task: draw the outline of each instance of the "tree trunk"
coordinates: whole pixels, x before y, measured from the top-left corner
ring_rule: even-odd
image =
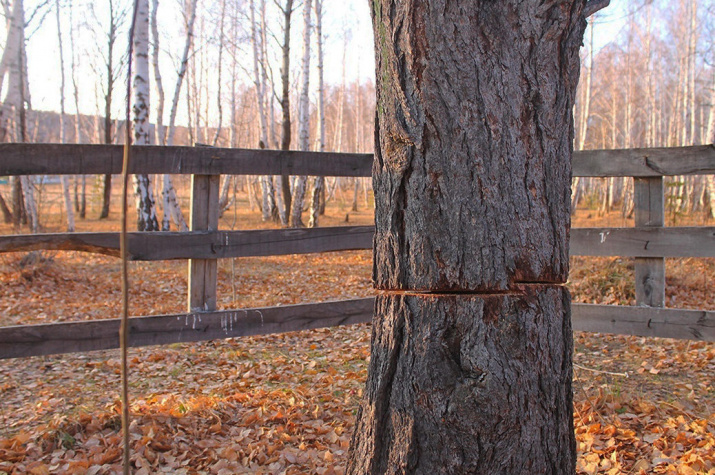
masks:
[[[66,143],[65,128],[65,121],[66,117],[65,110],[65,82],[64,59],[64,54],[60,16],[60,1],[56,0],[56,19],[58,38],[60,65],[60,143]],[[75,232],[75,225],[74,212],[71,199],[69,177],[66,175],[62,175],[61,178],[62,189],[67,219],[67,232]]]
[[[3,221],[5,224],[9,224],[13,222],[13,216],[12,212],[8,206],[2,194],[0,194],[0,211],[2,212],[3,216]]]
[[[299,99],[298,128],[299,150],[306,151],[310,150],[310,106],[309,95],[310,73],[310,50],[311,22],[312,3],[311,0],[304,0],[303,5],[304,10],[303,41],[303,55],[301,67],[302,85]],[[296,176],[293,194],[291,213],[291,227],[298,228],[305,227],[302,218],[302,214],[307,181],[307,176]]]
[[[284,20],[284,36],[282,48],[282,63],[281,72],[282,94],[281,100],[282,118],[281,150],[289,150],[291,139],[291,128],[289,84],[290,72],[290,39],[291,17],[293,9],[293,0],[286,0],[283,10]],[[289,225],[289,214],[291,209],[292,199],[290,185],[290,177],[287,175],[283,175],[278,179],[282,191],[283,199],[283,212],[281,218],[282,224]]]
[[[706,131],[705,143],[715,144],[715,68],[712,74],[711,94],[709,115],[707,133]],[[708,175],[705,177],[709,198],[710,213],[713,219],[715,219],[715,175]]]
[[[6,89],[6,94],[0,112],[0,138],[5,141],[26,142],[27,136],[25,110],[30,104],[27,75],[27,63],[25,53],[25,25],[24,4],[22,0],[14,0],[10,18],[6,18],[6,39],[2,56],[0,60],[0,91],[3,86],[5,74],[8,78]],[[21,224],[29,223],[32,231],[36,233],[39,228],[37,209],[35,204],[33,180],[29,177],[14,177],[13,182],[12,199],[13,213],[15,224]]]
[[[108,47],[105,66],[106,67],[107,81],[105,94],[104,131],[103,143],[107,144],[113,144],[112,127],[112,103],[114,83],[116,78],[116,74],[114,60],[114,47],[117,37],[118,19],[115,2],[108,2],[109,19],[109,23],[107,35],[107,45]],[[105,174],[102,181],[103,185],[102,202],[99,219],[108,219],[110,210],[112,183],[112,174]],[[76,79],[76,53],[74,39],[74,34],[71,29],[72,66],[73,82],[76,108],[78,108],[78,85]],[[75,140],[77,144],[81,142],[79,134],[79,127],[77,127]],[[79,121],[79,112],[77,109],[77,125]],[[70,4],[70,15],[72,15],[72,8]]]
[[[254,79],[254,84],[256,88],[256,93],[260,131],[259,148],[262,149],[269,146],[268,138],[267,115],[265,108],[266,95],[268,95],[266,79],[267,74],[265,61],[264,48],[261,39],[263,35],[259,35],[255,14],[255,2],[251,0],[250,5],[251,37],[251,43],[253,55]],[[278,217],[278,211],[275,201],[275,195],[272,176],[262,176],[260,179],[262,195],[261,206],[263,221],[268,221]],[[265,10],[265,0],[262,0],[261,5],[262,18],[264,16]]]
[[[319,152],[325,152],[325,101],[323,51],[322,20],[322,0],[315,0],[316,27],[317,49],[318,93],[318,118]],[[309,227],[313,228],[318,226],[319,215],[321,214],[321,200],[324,195],[325,181],[324,177],[320,176],[316,176],[313,183],[310,206],[310,210]]]
[[[168,130],[167,145],[174,145],[175,131],[175,124],[180,96],[180,92],[187,69],[189,53],[191,51],[194,26],[197,12],[197,0],[193,0],[186,4],[186,37],[181,61],[173,96],[170,113]],[[185,231],[189,229],[178,202],[175,189],[170,176],[166,173],[163,177],[162,195],[164,207],[164,216],[162,222],[162,231],[170,231],[170,216],[180,231]],[[152,19],[152,30],[154,31],[155,41],[158,41],[158,31],[156,27],[156,11],[158,7],[158,0],[155,0],[155,7]],[[156,78],[160,78],[158,64],[156,60],[155,73]],[[162,107],[157,112],[163,112],[163,90],[161,96]],[[158,52],[155,54],[158,61]],[[161,123],[158,117],[157,124]]]
[[[134,75],[133,79],[134,99],[133,109],[134,141],[136,145],[150,145],[149,102],[149,9],[148,0],[138,0],[138,5],[134,39]],[[159,227],[154,204],[154,198],[149,175],[134,175],[138,231],[158,231]]]
[[[552,0],[537,2],[454,1],[406,2],[375,0],[373,13],[377,63],[377,140],[373,176],[376,201],[373,281],[382,294],[377,298],[367,388],[352,440],[347,472],[351,474],[412,473],[507,473],[574,474],[576,457],[572,415],[570,296],[562,284],[567,280],[573,106],[579,71],[579,50],[585,27],[582,0]]]

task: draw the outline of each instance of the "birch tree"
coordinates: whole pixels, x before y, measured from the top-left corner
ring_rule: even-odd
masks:
[[[0,90],[2,90],[6,75],[7,77],[6,94],[0,112],[0,131],[5,141],[27,142],[26,116],[26,110],[31,105],[27,75],[27,66],[25,46],[25,16],[23,0],[14,0],[12,6],[5,4],[6,26],[7,35],[0,65]],[[39,230],[37,210],[34,193],[34,183],[30,176],[12,178],[12,194],[13,216],[14,224],[19,225],[23,220],[23,216],[28,223],[33,233]]]
[[[65,97],[65,70],[64,55],[63,40],[61,24],[61,7],[60,0],[56,0],[55,6],[56,14],[56,20],[58,39],[60,66],[60,143],[66,143],[66,138],[65,134],[66,132]],[[67,232],[75,232],[75,227],[74,212],[71,199],[69,177],[66,175],[62,175],[61,180],[63,196],[67,221]]]
[[[317,55],[318,91],[318,152],[325,152],[325,101],[324,78],[323,47],[322,21],[323,15],[322,4],[322,0],[314,0],[315,4],[316,37]],[[315,176],[311,196],[310,209],[309,228],[317,227],[320,213],[321,203],[323,196],[325,184],[325,179],[321,176]]]
[[[281,99],[282,118],[281,135],[281,150],[290,150],[291,138],[290,84],[290,41],[291,19],[293,11],[293,0],[285,0],[285,5],[281,9],[283,16],[283,42],[281,48],[282,52],[281,83],[282,90]],[[283,175],[278,178],[282,192],[283,200],[283,209],[279,209],[281,216],[281,222],[287,226],[289,221],[292,200],[290,184],[290,177],[287,175]]]
[[[250,7],[251,37],[251,46],[253,54],[253,70],[254,84],[256,92],[256,100],[258,111],[258,122],[260,130],[259,135],[259,148],[263,148],[269,145],[268,134],[266,106],[267,84],[266,63],[267,59],[264,53],[263,41],[260,37],[256,20],[255,9],[255,0],[250,0]],[[260,178],[262,199],[261,202],[262,218],[264,222],[273,218],[274,210],[277,215],[278,211],[274,198],[275,196],[273,185],[273,178],[270,176],[263,176]],[[261,10],[263,17],[265,14],[265,0],[261,0]]]
[[[711,88],[709,116],[705,143],[715,144],[715,60],[714,60],[713,65]],[[715,219],[715,175],[706,175],[706,182],[709,198],[709,205],[712,218]],[[714,59],[715,59],[715,51],[714,52]]]
[[[298,120],[299,149],[302,151],[310,151],[310,139],[309,135],[310,125],[310,106],[309,95],[310,73],[310,58],[311,14],[312,9],[311,0],[304,0],[303,9],[303,54],[301,66],[301,71],[302,85],[299,99]],[[307,177],[305,176],[299,176],[295,178],[291,214],[291,226],[296,228],[305,226],[302,221],[302,215]]]
[[[149,70],[149,0],[138,0],[138,6],[133,40],[134,44],[133,109],[134,143],[138,145],[151,145],[149,116],[150,107]],[[136,199],[137,219],[137,226],[139,231],[159,231],[159,226],[155,209],[151,181],[149,175],[134,175],[134,186]]]
[[[182,84],[187,68],[189,56],[192,46],[194,27],[197,11],[197,0],[193,0],[186,4],[187,8],[185,12],[186,22],[185,29],[186,35],[184,47],[176,82],[171,106],[168,129],[168,136],[164,138],[163,125],[160,133],[161,145],[174,145],[176,127],[175,125]],[[181,231],[187,231],[188,227],[184,218],[176,197],[176,192],[169,174],[164,174],[162,194],[164,209],[164,214],[162,222],[162,231],[170,231],[170,216]],[[154,40],[154,66],[160,98],[157,116],[163,115],[163,109],[164,95],[160,72],[158,66],[158,57],[159,37],[156,22],[158,7],[158,0],[153,0],[154,8],[152,14],[152,28]],[[157,118],[157,125],[162,120]]]

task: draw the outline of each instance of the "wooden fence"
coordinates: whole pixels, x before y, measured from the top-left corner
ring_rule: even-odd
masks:
[[[132,173],[192,174],[191,232],[129,233],[128,259],[145,260],[189,259],[188,313],[173,315],[131,317],[129,344],[134,347],[293,331],[371,321],[373,298],[273,307],[216,311],[216,259],[368,249],[372,246],[373,227],[365,226],[243,231],[218,231],[218,181],[220,175],[312,175],[366,177],[371,175],[372,155],[211,148],[134,146]],[[694,147],[587,151],[574,153],[573,175],[589,177],[632,176],[635,180],[635,228],[572,228],[570,248],[572,255],[635,257],[637,307],[572,304],[573,329],[583,331],[715,341],[715,311],[664,309],[665,257],[715,257],[715,227],[664,227],[663,176],[715,174],[715,147],[711,145]],[[121,172],[122,146],[108,145],[0,144],[0,175],[114,174]],[[118,348],[119,319],[0,327],[0,359]],[[119,257],[119,237],[117,233],[60,233],[50,234],[0,236],[0,253],[42,249],[86,251]]]

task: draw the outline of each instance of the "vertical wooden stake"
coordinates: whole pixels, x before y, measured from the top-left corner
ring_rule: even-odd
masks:
[[[652,178],[634,178],[635,222],[636,227],[663,227],[665,214],[664,209],[664,189],[662,176]],[[658,257],[653,258],[635,258],[636,289],[636,304],[654,307],[665,307],[665,259]]]
[[[217,230],[219,214],[219,185],[220,175],[192,175],[191,185],[190,231],[209,230]],[[213,259],[190,259],[188,269],[189,278],[188,287],[188,312],[207,311],[216,310],[217,260]]]

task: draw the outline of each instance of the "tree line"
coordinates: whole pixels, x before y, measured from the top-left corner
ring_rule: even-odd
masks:
[[[375,106],[375,82],[345,72],[364,46],[351,37],[348,23],[324,22],[334,8],[320,0],[186,0],[178,3],[159,0],[140,0],[133,85],[134,140],[137,144],[214,146],[372,153]],[[714,4],[689,0],[668,1],[630,1],[615,20],[600,13],[590,18],[581,52],[581,74],[574,111],[575,149],[677,146],[712,142],[715,127]],[[124,123],[120,115],[127,69],[126,51],[131,1],[103,0],[78,4],[69,0],[2,0],[6,33],[0,68],[0,90],[5,91],[0,115],[0,141],[121,143]],[[352,187],[353,206],[357,206],[359,189],[369,184],[357,180],[278,176],[246,178],[249,200],[265,221],[276,221],[285,226],[314,226],[338,187]],[[37,31],[53,30],[59,49],[60,66],[54,88],[61,99],[57,118],[32,110],[31,85],[27,67],[28,42]],[[134,178],[139,230],[186,229],[186,220],[170,175]],[[633,184],[629,178],[574,179],[572,207],[588,203],[603,213],[619,209],[625,217],[633,213]],[[678,177],[668,184],[668,204],[674,212],[715,212],[715,183],[712,177]],[[36,185],[30,176],[11,179],[11,191],[0,199],[4,220],[38,231]],[[74,218],[86,218],[87,177],[64,177],[62,184],[67,229],[74,230]],[[109,217],[112,176],[97,177],[96,189],[101,191],[100,219]],[[230,190],[238,178],[225,176],[221,188],[222,207],[231,205]],[[340,71],[340,82],[327,84],[323,75],[326,68]],[[331,57],[325,57],[326,38],[343,46]],[[81,103],[93,102],[95,113],[80,114]],[[605,20],[621,28],[608,43],[601,36],[614,34]],[[93,89],[87,88],[82,75],[92,75]]]
[[[615,37],[596,51],[599,36],[612,34],[602,20],[604,13],[591,17],[581,52],[582,62],[581,75],[574,114],[575,124],[575,149],[602,149],[685,146],[713,143],[715,138],[715,6],[712,1],[680,0],[671,2],[645,0],[627,3],[622,12],[610,14],[623,16],[622,26]],[[633,214],[633,181],[627,177],[606,179],[577,179],[573,187],[572,208],[589,197],[601,213],[619,209],[627,218]],[[671,213],[709,212],[715,218],[715,183],[712,175],[706,176],[676,177],[667,182],[667,200]]]

